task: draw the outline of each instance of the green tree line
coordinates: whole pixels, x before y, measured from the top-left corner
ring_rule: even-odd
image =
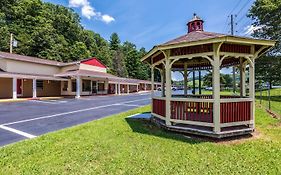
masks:
[[[97,33],[96,32],[84,29],[81,23],[79,15],[70,8],[41,1],[42,0],[0,0],[0,50],[8,52],[9,50],[10,34],[13,33],[19,45],[12,51],[15,53],[43,58],[46,59],[67,62],[75,61],[85,59],[85,58],[96,57],[102,61],[108,68],[109,72],[118,76],[142,79],[148,79],[150,74],[149,66],[140,62],[140,58],[146,54],[144,47],[138,50],[135,44],[127,41],[122,44],[117,33],[113,33],[109,41],[106,40]]]
[[[251,7],[249,11],[248,16],[254,21],[252,25],[257,29],[253,31],[252,36],[258,38],[269,39],[277,41],[276,45],[267,54],[262,56],[262,57],[257,59],[255,63],[255,67],[256,79],[260,82],[268,82],[272,89],[272,85],[281,85],[281,78],[280,74],[281,70],[281,0],[256,0]]]

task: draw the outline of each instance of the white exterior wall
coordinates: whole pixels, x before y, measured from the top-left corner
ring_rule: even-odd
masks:
[[[10,60],[6,60],[6,70],[4,71],[16,73],[31,74],[35,74],[50,75],[52,76],[60,72],[60,68],[58,66],[46,65],[34,63],[20,61]]]
[[[80,64],[80,65],[79,69],[83,70],[87,70],[92,71],[102,72],[106,73],[106,68],[103,68],[91,65],[83,64],[84,63]]]
[[[1,70],[6,71],[7,69],[7,64],[5,59],[0,59],[0,69],[3,69]]]

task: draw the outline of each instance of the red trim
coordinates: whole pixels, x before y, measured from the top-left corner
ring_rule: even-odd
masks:
[[[83,64],[85,64],[99,67],[103,68],[107,68],[100,60],[95,57],[88,59],[80,62]]]

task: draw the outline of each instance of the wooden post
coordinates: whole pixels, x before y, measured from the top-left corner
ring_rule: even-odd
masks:
[[[165,116],[166,121],[166,125],[171,125],[170,119],[171,115],[170,103],[171,99],[171,69],[169,57],[167,57],[166,60],[165,70],[166,78],[166,118]]]
[[[187,83],[188,79],[187,68],[187,64],[185,61],[184,66],[184,94],[186,97],[187,93]]]
[[[11,32],[10,37],[10,53],[14,52],[13,51],[13,34]]]
[[[154,66],[151,66],[151,97],[155,96],[154,95]]]
[[[242,57],[240,60],[240,97],[244,97],[246,96],[246,92],[245,81],[246,83],[245,74],[245,68]]]
[[[193,89],[192,93],[195,94],[196,94],[195,89],[196,88],[195,85],[195,71],[193,69]]]
[[[199,70],[199,94],[201,95],[202,94],[201,85],[201,70]]]
[[[165,66],[163,66],[162,70],[161,74],[162,72],[161,81],[162,85],[161,83],[161,91],[162,89],[161,93],[162,91],[162,97],[165,97],[165,86],[166,78],[165,74],[166,76],[165,71]]]
[[[216,134],[220,133],[220,58],[218,49],[219,49],[217,44],[214,44],[214,49],[213,63],[212,65],[213,69],[212,73],[213,93],[214,104],[213,105],[213,113],[214,131]]]
[[[249,66],[249,97],[250,97],[252,101],[251,106],[251,120],[255,121],[255,66],[254,59],[253,57],[252,62],[253,64]],[[254,128],[254,122],[252,127]]]

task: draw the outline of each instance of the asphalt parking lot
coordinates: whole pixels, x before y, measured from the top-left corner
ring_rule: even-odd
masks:
[[[141,94],[134,94],[118,96],[99,96],[83,97],[80,99],[70,99],[48,100],[41,101],[39,100],[35,100],[13,103],[0,103],[0,146],[2,146],[16,142],[24,139],[28,139],[36,137],[46,133],[58,130],[80,124],[122,112],[142,106],[147,105],[151,102],[149,93],[143,93]]]

